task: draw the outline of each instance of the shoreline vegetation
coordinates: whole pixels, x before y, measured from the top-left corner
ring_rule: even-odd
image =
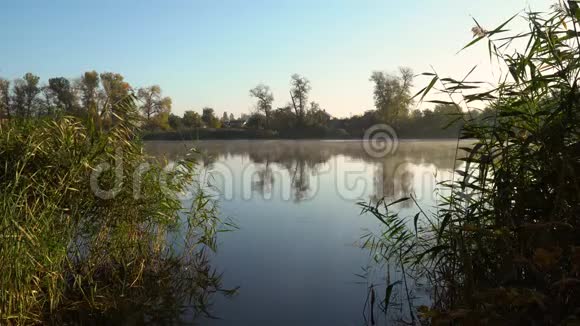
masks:
[[[177,168],[168,172],[163,164],[144,153],[142,142],[137,139],[139,118],[134,96],[127,96],[105,108],[112,118],[105,129],[102,116],[13,119],[0,124],[0,218],[0,324],[16,325],[31,324],[80,324],[97,320],[107,324],[128,318],[137,324],[179,322],[184,308],[189,311],[190,316],[209,315],[208,306],[214,293],[234,294],[221,287],[219,274],[209,264],[208,253],[215,249],[215,234],[225,227],[218,217],[217,203],[203,191],[204,186],[196,182],[196,162],[191,156],[175,163]],[[177,195],[185,190],[192,191],[192,205],[186,208]],[[122,308],[132,312],[132,316],[117,316],[116,310]]]
[[[423,98],[434,92],[442,92],[458,105],[484,105],[493,108],[495,113],[486,124],[466,124],[461,131],[461,138],[476,138],[474,144],[458,147],[453,177],[439,185],[439,201],[435,207],[420,207],[412,194],[392,202],[360,203],[363,212],[375,217],[385,226],[379,233],[364,235],[365,244],[377,261],[398,266],[403,280],[368,289],[370,296],[386,314],[392,302],[393,293],[399,293],[397,304],[406,307],[407,314],[401,319],[406,324],[428,323],[438,325],[576,325],[580,319],[580,89],[578,84],[580,73],[580,8],[576,1],[567,1],[554,6],[549,13],[528,12],[522,17],[528,21],[529,30],[519,33],[509,31],[508,25],[517,15],[492,30],[485,30],[477,22],[473,30],[476,38],[464,48],[486,42],[492,61],[497,61],[508,72],[492,90],[485,89],[478,80],[445,78],[435,73],[424,73],[432,80],[419,95]],[[409,283],[429,284],[432,293],[430,306],[413,307]],[[401,202],[409,202],[417,207],[416,216],[400,216],[392,205]],[[374,318],[372,305],[370,320]]]
[[[416,102],[411,92],[414,76],[409,68],[400,67],[397,75],[375,70],[369,80],[374,86],[373,96],[375,108],[347,118],[333,117],[316,102],[310,99],[311,83],[306,77],[297,74],[291,75],[288,105],[274,109],[272,92],[267,85],[261,84],[250,90],[249,96],[255,99],[254,109],[249,114],[243,113],[237,117],[224,111],[220,119],[212,107],[201,108],[201,113],[188,109],[180,116],[172,113],[172,99],[164,95],[159,85],[134,88],[119,73],[90,71],[83,73],[77,80],[60,77],[49,78],[46,84],[41,83],[40,77],[30,72],[12,81],[0,78],[0,122],[30,118],[55,119],[65,116],[85,118],[98,115],[100,127],[111,128],[116,119],[110,110],[110,106],[133,94],[140,117],[138,123],[141,137],[147,140],[244,139],[362,139],[374,126],[385,125],[394,130],[394,136],[407,139],[457,138],[466,122],[484,124],[494,114],[492,108],[462,110],[456,103],[438,100],[430,101],[432,108],[413,109]]]
[[[203,191],[205,186],[197,183],[196,161],[189,155],[170,172],[144,152],[142,139],[229,139],[260,137],[359,139],[376,124],[391,126],[401,138],[457,138],[454,177],[439,184],[443,194],[433,212],[419,206],[415,216],[400,216],[392,209],[394,203],[416,202],[412,194],[388,204],[382,200],[360,203],[363,211],[383,222],[384,229],[364,239],[376,262],[400,266],[402,280],[369,290],[371,322],[376,306],[387,314],[395,291],[409,313],[407,324],[530,325],[578,324],[580,317],[580,15],[578,2],[570,1],[553,6],[550,13],[527,12],[528,32],[512,34],[505,28],[515,16],[493,30],[485,30],[475,21],[474,38],[465,48],[485,41],[490,55],[507,72],[498,85],[486,90],[488,83],[468,80],[473,68],[464,79],[444,78],[434,71],[421,74],[432,80],[414,96],[410,92],[415,75],[407,68],[400,68],[397,75],[373,71],[375,109],[347,118],[333,118],[310,97],[311,84],[303,75],[291,75],[288,105],[274,109],[272,91],[260,83],[248,93],[256,100],[255,111],[237,118],[225,112],[220,120],[212,108],[203,108],[201,114],[188,110],[181,116],[171,114],[171,99],[163,96],[159,85],[134,89],[117,73],[85,72],[78,81],[56,76],[41,86],[39,77],[29,72],[12,83],[0,78],[0,315],[0,324],[76,323],[83,313],[108,319],[118,307],[128,305],[138,314],[136,323],[178,322],[185,305],[188,314],[211,316],[208,306],[214,293],[233,294],[233,290],[224,289],[207,256],[215,248],[217,232],[232,225],[219,220],[217,203]],[[432,306],[414,308],[408,286],[413,278],[431,286]],[[176,194],[193,190],[191,207],[185,207]],[[433,109],[410,110],[416,99],[434,105]],[[435,92],[446,95],[447,100],[427,100]],[[476,139],[464,147],[460,139]]]
[[[226,129],[204,128],[194,128],[171,131],[145,131],[141,136],[144,141],[175,141],[208,140],[363,140],[365,135],[346,135],[340,132],[323,130],[317,132],[313,135],[308,132],[302,134],[298,131],[292,134],[279,134],[271,130],[255,129],[230,128]],[[397,139],[404,140],[457,140],[457,134],[453,135],[444,130],[442,132],[428,136],[419,134],[403,133],[397,133]]]

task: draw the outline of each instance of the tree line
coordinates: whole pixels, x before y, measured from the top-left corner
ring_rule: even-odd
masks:
[[[312,88],[310,80],[296,73],[290,77],[289,97],[285,106],[273,108],[275,98],[269,85],[260,84],[249,90],[249,96],[255,100],[254,109],[248,114],[243,114],[237,118],[225,111],[220,119],[213,108],[205,107],[200,113],[189,109],[181,116],[171,113],[172,99],[164,95],[159,84],[135,89],[119,73],[89,71],[74,79],[59,77],[49,78],[47,83],[41,83],[39,76],[29,73],[12,81],[0,77],[0,118],[5,119],[17,118],[48,117],[60,115],[98,116],[103,126],[110,126],[115,117],[115,104],[130,95],[135,96],[143,119],[142,129],[152,138],[163,138],[172,133],[182,134],[194,130],[204,129],[205,136],[211,137],[214,129],[242,129],[246,132],[230,133],[232,137],[245,137],[251,133],[259,132],[266,137],[297,138],[361,138],[367,129],[375,124],[384,123],[392,125],[402,137],[431,138],[456,137],[468,115],[470,120],[488,115],[489,110],[482,112],[463,112],[455,104],[439,103],[432,109],[413,109],[414,103],[412,91],[414,76],[410,68],[401,67],[396,75],[378,70],[372,73],[369,80],[373,85],[374,108],[347,118],[333,117],[315,101],[310,96]]]
[[[297,138],[361,138],[367,129],[376,124],[385,123],[395,128],[401,137],[432,138],[440,138],[457,137],[465,120],[482,121],[491,114],[492,109],[464,112],[455,104],[438,101],[432,109],[413,109],[414,103],[412,91],[414,75],[410,68],[401,67],[396,75],[381,71],[374,71],[368,80],[374,84],[373,94],[375,107],[360,114],[345,118],[333,117],[318,103],[310,98],[312,87],[309,79],[296,73],[290,77],[287,105],[275,108],[273,104],[275,99],[271,88],[265,84],[259,84],[249,90],[249,96],[255,100],[253,110],[248,114],[243,114],[237,119],[231,114],[224,113],[221,119],[217,119],[212,108],[204,108],[201,115],[194,111],[186,111],[182,117],[171,114],[168,122],[172,129],[184,132],[177,137],[186,135],[189,128],[242,128],[253,133],[240,134],[253,138],[261,136],[266,137]],[[240,137],[239,133],[230,132],[229,136],[220,134],[219,138]],[[176,138],[174,133],[155,135],[161,138]],[[205,137],[212,137],[205,131],[201,134]],[[255,131],[263,131],[257,135]]]
[[[79,78],[73,79],[62,77],[49,78],[47,83],[41,83],[40,77],[30,72],[12,81],[0,77],[0,119],[26,119],[36,117],[55,117],[63,115],[86,116],[98,116],[100,121],[106,126],[111,124],[115,118],[116,105],[128,96],[133,95],[138,99],[139,109],[144,119],[144,127],[149,129],[160,128],[169,128],[168,119],[172,104],[171,98],[163,95],[160,86],[156,85],[133,89],[120,73],[109,72],[99,73],[95,71],[89,71],[82,74]]]

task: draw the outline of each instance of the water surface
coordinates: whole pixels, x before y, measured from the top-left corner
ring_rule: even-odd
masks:
[[[456,141],[401,141],[395,152],[380,158],[369,155],[359,141],[236,141],[168,142],[149,142],[145,145],[149,153],[172,160],[180,159],[193,145],[204,154],[202,161],[207,179],[215,188],[219,198],[220,211],[223,216],[233,218],[240,230],[219,235],[218,251],[211,262],[222,273],[225,287],[240,287],[238,294],[232,298],[216,296],[211,311],[221,319],[205,319],[202,324],[215,325],[364,325],[363,310],[370,283],[385,283],[384,269],[368,269],[368,280],[360,277],[368,266],[374,266],[368,252],[360,248],[362,235],[369,231],[380,232],[380,224],[370,215],[360,215],[361,209],[357,202],[375,202],[385,196],[389,202],[413,194],[426,211],[436,204],[435,182],[448,178],[455,164]],[[416,209],[409,201],[393,206],[403,214],[412,215]],[[428,300],[428,293],[416,287],[417,305]]]

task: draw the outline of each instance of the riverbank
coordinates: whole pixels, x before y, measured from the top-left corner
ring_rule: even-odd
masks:
[[[175,173],[166,172],[164,164],[152,161],[137,138],[137,107],[130,96],[114,108],[117,120],[108,130],[94,128],[103,122],[100,118],[58,117],[53,119],[33,118],[25,120],[14,119],[0,125],[0,165],[4,167],[0,181],[0,263],[0,321],[0,325],[61,324],[86,324],[98,319],[97,324],[111,324],[119,310],[125,309],[142,320],[149,320],[163,314],[177,316],[183,307],[196,314],[208,314],[207,301],[214,292],[233,293],[220,287],[220,275],[210,266],[208,253],[215,248],[215,238],[222,225],[214,199],[205,193],[202,183],[191,186],[197,175],[196,162],[191,158],[175,160]],[[195,206],[184,207],[179,195],[186,190],[191,191]],[[185,241],[171,241],[177,232]],[[192,283],[191,279],[200,279],[204,282]],[[165,182],[167,175],[171,175],[171,182]]]
[[[148,141],[164,140],[171,141],[204,140],[257,140],[294,139],[329,140],[359,140],[364,138],[364,132],[354,135],[349,134],[341,130],[336,130],[332,129],[324,130],[308,130],[280,133],[272,130],[235,128],[195,128],[191,129],[184,129],[173,131],[142,132],[142,139]],[[434,140],[450,140],[457,139],[457,134],[447,132],[443,130],[437,133],[427,132],[423,133],[406,131],[396,132],[396,137],[400,139],[419,140],[423,139]]]

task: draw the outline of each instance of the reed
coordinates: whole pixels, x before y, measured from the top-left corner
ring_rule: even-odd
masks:
[[[114,310],[128,303],[153,307],[172,301],[197,307],[197,311],[205,311],[209,294],[221,290],[219,278],[208,264],[206,250],[213,248],[215,235],[220,224],[214,201],[201,190],[202,186],[195,188],[196,164],[193,155],[179,162],[173,172],[165,173],[162,164],[147,156],[137,137],[139,121],[133,97],[129,96],[114,106],[110,113],[114,122],[110,128],[101,128],[101,117],[95,115],[86,118],[66,117],[47,119],[10,120],[0,124],[0,295],[0,324],[19,324],[45,323],[55,319],[62,321],[81,311],[100,313]],[[197,188],[192,209],[184,209],[176,193]],[[115,189],[115,196],[97,196],[91,186],[91,181],[97,183],[101,189]],[[114,167],[95,178],[95,171],[104,164]],[[159,175],[165,175],[170,182],[159,183]],[[140,191],[135,195],[137,185]]]
[[[432,81],[418,94],[423,98],[436,89],[449,97],[443,102],[468,107],[491,107],[494,113],[482,122],[466,121],[461,137],[477,139],[473,145],[464,146],[458,141],[458,158],[454,178],[441,184],[444,195],[433,213],[423,209],[411,217],[401,217],[388,204],[363,204],[363,210],[379,218],[385,226],[385,233],[368,238],[367,244],[382,261],[390,260],[405,266],[409,277],[428,278],[433,288],[432,307],[421,307],[419,315],[435,324],[563,324],[577,322],[580,315],[580,95],[578,84],[580,69],[580,10],[576,2],[569,1],[557,6],[549,13],[530,12],[525,15],[530,30],[516,35],[505,29],[510,20],[488,32],[476,23],[476,37],[466,48],[480,42],[487,42],[490,57],[497,61],[506,73],[496,87],[488,88],[485,83],[469,81],[469,72],[464,79],[443,78],[435,72],[425,73]]]

